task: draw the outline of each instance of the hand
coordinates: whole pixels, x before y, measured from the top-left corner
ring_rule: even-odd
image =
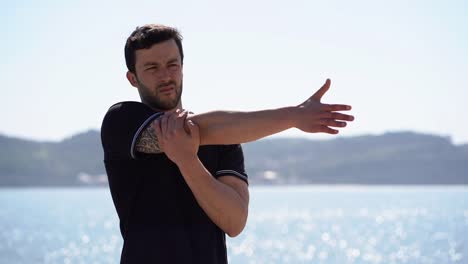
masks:
[[[177,109],[174,113],[166,113],[158,120],[152,124],[156,130],[156,134],[158,138],[161,150],[164,151],[168,158],[178,165],[182,164],[186,161],[196,158],[200,142],[198,126],[190,120],[187,120],[187,116],[188,112]]]
[[[342,121],[354,121],[354,116],[338,113],[335,111],[346,111],[351,110],[351,106],[338,104],[324,104],[320,102],[323,95],[327,92],[330,87],[331,79],[327,79],[325,83],[317,92],[304,102],[296,107],[297,113],[295,120],[295,127],[305,132],[314,133],[323,132],[321,133],[335,134],[339,131],[330,127],[344,127],[348,124]]]

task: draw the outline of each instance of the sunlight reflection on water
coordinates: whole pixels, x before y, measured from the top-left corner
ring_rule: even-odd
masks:
[[[231,264],[258,263],[387,263],[465,263],[468,258],[468,190],[464,188],[435,188],[323,187],[308,186],[304,187],[251,187],[251,202],[248,223],[241,236],[228,240],[228,253]],[[122,243],[115,213],[108,189],[0,189],[0,263],[118,263]]]

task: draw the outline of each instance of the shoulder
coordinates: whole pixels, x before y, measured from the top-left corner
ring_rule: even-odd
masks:
[[[146,124],[151,120],[162,114],[162,112],[158,112],[143,103],[130,101],[116,103],[111,106],[105,115],[102,122],[101,129],[101,140],[106,153],[119,153],[123,155],[123,153],[130,153],[130,149],[135,136],[139,134]]]
[[[120,126],[124,125],[128,126],[130,124],[140,124],[150,117],[155,114],[159,114],[158,112],[152,109],[148,106],[142,103],[133,101],[126,101],[117,103],[111,106],[106,113],[103,119],[101,130],[105,129],[109,127]]]
[[[242,145],[240,144],[232,144],[228,145],[220,145],[219,147],[219,151],[222,153],[232,153],[238,155],[243,155]]]
[[[106,113],[105,118],[110,116],[119,115],[133,115],[155,113],[153,112],[156,112],[146,105],[140,102],[132,101],[123,101],[125,102],[120,102],[116,103],[109,107],[108,111]]]

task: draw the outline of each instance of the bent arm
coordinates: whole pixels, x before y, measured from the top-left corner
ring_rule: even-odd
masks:
[[[218,169],[221,169],[217,171],[218,178],[215,178],[199,159],[198,154],[200,138],[198,126],[191,121],[186,119],[186,112],[175,115],[171,115],[167,121],[162,121],[160,127],[156,129],[160,144],[168,158],[177,165],[185,181],[192,192],[199,205],[211,220],[226,233],[232,237],[237,236],[244,228],[246,223],[248,211],[248,191],[247,182],[230,173],[235,171],[228,172],[222,169],[235,168],[233,165],[228,165],[226,159],[236,159],[229,162],[240,162],[240,157],[241,153],[235,151],[235,156],[230,156],[226,151],[211,154],[213,155],[219,155]],[[244,166],[236,165],[240,169]]]
[[[235,237],[241,233],[246,224],[248,212],[249,196],[247,184],[241,180],[231,176],[224,176],[219,180],[214,178],[197,157],[192,158],[194,159],[177,164],[186,182],[198,203],[211,220],[227,234],[231,237]]]

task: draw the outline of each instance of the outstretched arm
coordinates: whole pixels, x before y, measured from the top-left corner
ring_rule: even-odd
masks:
[[[266,110],[247,112],[225,111],[215,111],[194,115],[187,118],[199,126],[200,145],[221,144],[232,144],[243,143],[256,140],[285,130],[294,127],[308,133],[320,133],[337,134],[339,130],[333,129],[347,126],[345,121],[353,121],[355,117],[337,112],[351,110],[351,106],[339,104],[325,104],[321,103],[321,99],[330,87],[331,82],[328,78],[324,85],[313,95],[302,103],[296,106]],[[163,117],[154,121],[152,125],[147,128],[138,139],[136,146],[137,151],[149,153],[161,153],[154,128],[167,121],[170,115],[164,115]]]

